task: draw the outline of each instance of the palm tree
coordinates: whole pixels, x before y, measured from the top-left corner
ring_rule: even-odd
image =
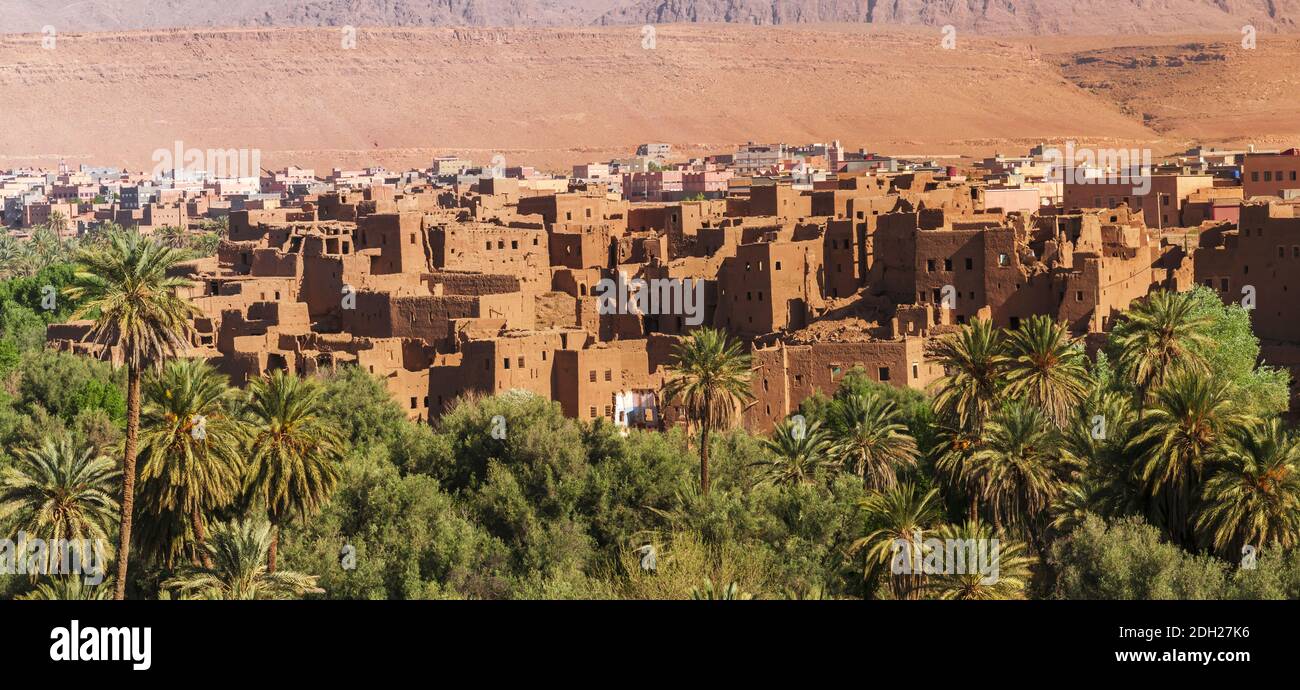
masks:
[[[231,412],[231,393],[226,377],[201,360],[184,360],[167,364],[160,375],[145,383],[140,445],[142,496],[151,514],[177,513],[186,517],[193,532],[196,556],[205,554],[203,544],[206,538],[205,515],[226,507],[239,496],[243,477],[243,445],[248,436],[248,424]],[[178,549],[163,544],[164,560],[169,567]]]
[[[932,356],[945,370],[946,376],[938,382],[938,393],[934,400],[934,408],[938,416],[951,419],[963,429],[977,432],[991,412],[1003,381],[1006,361],[1004,336],[987,320],[976,320],[956,333],[941,338],[932,351]]]
[[[1142,499],[1131,456],[1131,443],[1138,429],[1131,396],[1113,391],[1095,391],[1073,421],[1062,433],[1060,448],[1062,464],[1070,470],[1071,477],[1069,486],[1053,508],[1052,528],[1059,533],[1065,533],[1080,525],[1085,513],[1115,516],[1128,515],[1140,511]]]
[[[66,576],[62,577],[51,577],[37,585],[34,589],[24,594],[16,596],[16,600],[43,601],[65,601],[74,600],[97,601],[111,599],[113,591],[110,578],[98,585],[92,585],[86,582],[84,576]]]
[[[1111,340],[1119,349],[1118,363],[1120,372],[1135,384],[1139,401],[1146,402],[1153,391],[1161,386],[1171,373],[1179,368],[1196,373],[1207,373],[1207,364],[1201,353],[1210,341],[1205,329],[1211,321],[1209,316],[1195,313],[1196,301],[1194,293],[1156,291],[1131,308],[1114,330]]]
[[[885,491],[873,493],[859,503],[859,510],[863,513],[868,527],[876,527],[869,534],[851,544],[848,551],[850,557],[862,552],[865,556],[864,583],[870,582],[874,574],[890,569],[889,586],[895,598],[902,599],[915,598],[925,580],[922,565],[923,543],[928,532],[940,516],[937,490],[933,489],[923,492],[913,483],[905,483]]]
[[[269,572],[275,573],[280,526],[294,514],[304,517],[318,511],[336,487],[339,475],[332,462],[342,457],[342,446],[336,429],[323,416],[322,388],[314,382],[278,370],[268,377],[256,380],[251,385],[251,401],[248,407],[254,426],[250,447],[249,490],[264,500],[271,527],[268,561]]]
[[[980,498],[997,531],[1007,528],[1018,528],[1038,545],[1037,538],[1040,519],[1062,489],[1059,463],[1054,454],[1058,437],[1054,427],[1039,409],[1019,401],[1012,401],[990,419],[985,428],[985,443],[971,458],[971,472],[981,490]]]
[[[702,494],[709,493],[709,442],[711,432],[725,430],[734,424],[742,407],[754,398],[749,385],[752,374],[749,354],[744,354],[740,342],[730,340],[722,330],[703,328],[695,331],[675,347],[671,367],[675,374],[664,386],[664,398],[670,404],[681,404],[688,419],[701,428],[700,477]]]
[[[6,232],[0,232],[0,278],[6,279],[18,276],[28,275],[33,272],[30,247],[28,243],[21,242]]]
[[[211,566],[187,569],[162,583],[165,590],[175,591],[185,599],[243,600],[297,599],[308,593],[323,593],[316,585],[317,577],[289,571],[276,572],[268,570],[266,563],[272,542],[271,525],[264,522],[241,521],[217,526],[205,546]]]
[[[187,230],[177,226],[168,225],[158,230],[158,241],[164,245],[174,249],[181,250],[186,248],[189,240],[189,234]]]
[[[62,214],[55,212],[48,223],[34,229],[28,241],[33,274],[64,259],[64,246],[60,228],[64,224],[62,220]]]
[[[735,581],[720,590],[716,589],[712,579],[704,579],[704,588],[692,587],[690,594],[692,600],[753,600],[753,595],[743,591]]]
[[[937,425],[936,434],[938,441],[931,452],[935,473],[948,489],[963,496],[967,503],[967,518],[971,521],[977,520],[979,499],[983,492],[978,476],[973,471],[972,457],[979,451],[983,444],[981,432],[962,429],[953,422],[940,421]]]
[[[770,437],[762,442],[771,457],[754,464],[763,468],[763,479],[778,485],[790,486],[815,482],[824,470],[835,465],[830,455],[831,445],[830,437],[817,421],[807,424],[800,418],[794,418],[776,427]]]
[[[877,490],[889,489],[897,482],[897,469],[901,466],[914,467],[917,459],[917,444],[904,424],[900,423],[898,413],[894,403],[877,394],[855,393],[835,400],[826,413],[833,440],[832,454],[845,466],[850,468],[862,478],[867,488]]]
[[[1044,314],[1032,317],[1009,336],[1005,394],[1026,401],[1042,409],[1058,427],[1064,427],[1072,416],[1073,412],[1088,395],[1090,379],[1086,354],[1071,338],[1065,327]]]
[[[1222,464],[1205,484],[1202,500],[1202,508],[1195,521],[1195,528],[1205,536],[1203,540],[1224,554],[1239,553],[1243,546],[1291,548],[1300,542],[1300,441],[1276,419],[1256,422],[1238,434],[1224,453]]]
[[[998,539],[988,527],[978,522],[968,522],[960,526],[944,525],[937,530],[936,538],[956,548],[966,548],[966,562],[964,568],[955,568],[950,560],[954,554],[950,551],[943,562],[948,572],[931,576],[924,588],[926,592],[941,600],[1002,600],[1026,598],[1025,590],[1031,576],[1030,569],[1031,559],[1026,556],[1024,545],[1013,540]],[[972,564],[972,547],[986,562]]]
[[[1187,521],[1194,511],[1194,502],[1207,466],[1224,451],[1231,438],[1246,422],[1246,417],[1238,413],[1224,386],[1214,383],[1207,377],[1189,373],[1184,370],[1171,375],[1156,392],[1153,406],[1147,411],[1141,430],[1131,443],[1131,451],[1138,455],[1135,470],[1143,485],[1151,516],[1156,522],[1165,526],[1171,537],[1183,544],[1188,544]]]
[[[1064,485],[1059,496],[1049,510],[1050,521],[1048,527],[1059,535],[1067,535],[1084,524],[1088,515],[1094,513],[1095,495],[1100,491],[1097,487],[1077,475],[1072,482]]]
[[[124,452],[120,530],[115,598],[120,600],[125,597],[134,504],[136,473],[136,458],[141,412],[141,381],[145,368],[157,365],[185,347],[193,329],[190,318],[199,314],[198,309],[177,291],[191,284],[186,280],[168,276],[168,269],[183,259],[177,251],[155,244],[137,234],[120,233],[112,236],[104,246],[79,251],[76,257],[82,269],[75,274],[75,284],[64,290],[70,297],[82,301],[73,319],[93,318],[95,322],[87,337],[100,344],[117,348],[127,368],[127,429]]]
[[[50,572],[52,564],[62,562],[66,556],[61,548],[82,548],[77,558],[86,558],[90,555],[86,550],[91,540],[106,541],[118,504],[112,497],[118,474],[111,460],[94,454],[93,449],[76,447],[68,438],[58,440],[46,439],[39,447],[17,450],[15,464],[0,473],[0,518],[12,520],[13,528],[30,537],[44,540],[47,545],[41,572]]]

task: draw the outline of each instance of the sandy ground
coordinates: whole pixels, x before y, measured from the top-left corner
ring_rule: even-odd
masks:
[[[42,49],[39,36],[0,36],[0,167],[68,161],[151,169],[157,149],[259,148],[266,168],[293,163],[321,168],[382,164],[395,168],[427,165],[435,155],[453,153],[553,169],[628,153],[640,141],[667,141],[688,152],[724,152],[745,141],[841,141],[885,153],[944,155],[1020,151],[1036,142],[1072,139],[1095,144],[1148,146],[1160,153],[1177,151],[1193,141],[1279,145],[1300,141],[1300,89],[1296,89],[1300,37],[1260,37],[1256,50],[1242,49],[1240,36],[1154,37],[959,38],[955,51],[943,49],[937,31],[848,25],[781,27],[678,25],[658,27],[652,49],[637,27],[576,29],[362,29],[352,50],[344,48],[340,29],[176,30],[59,36],[55,50]]]

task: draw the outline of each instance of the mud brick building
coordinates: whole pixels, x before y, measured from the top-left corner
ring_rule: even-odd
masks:
[[[885,385],[926,389],[945,374],[928,356],[930,341],[978,317],[1012,329],[1031,314],[1051,314],[1080,336],[1105,332],[1119,312],[1154,288],[1190,286],[1192,279],[1237,290],[1249,263],[1264,307],[1286,298],[1284,262],[1300,256],[1300,224],[1287,205],[1242,207],[1242,235],[1221,231],[1198,248],[1195,276],[1181,247],[1162,242],[1149,223],[1151,209],[1091,202],[1013,211],[988,207],[980,184],[932,172],[844,172],[800,188],[777,176],[724,185],[738,169],[719,168],[698,179],[712,198],[684,200],[662,187],[669,175],[658,173],[659,191],[632,202],[604,186],[582,180],[566,192],[509,178],[436,177],[441,183],[375,173],[337,178],[331,191],[233,211],[217,255],[176,267],[200,311],[188,356],[207,358],[239,384],[278,369],[309,375],[357,365],[380,379],[411,419],[433,421],[463,396],[521,391],[555,400],[569,417],[654,428],[681,418],[660,396],[675,344],[697,324],[720,327],[747,344],[753,354],[755,402],[742,415],[747,426],[764,431],[791,414],[813,393],[831,394],[854,368]],[[613,281],[699,281],[702,298],[695,313],[601,309],[603,286]],[[83,341],[88,323],[51,325],[50,346],[114,358]],[[749,147],[745,171],[784,165],[784,147]],[[1282,340],[1300,337],[1291,321],[1278,317],[1261,331]],[[1182,201],[1201,187],[1175,187]],[[438,161],[460,172],[464,160]]]

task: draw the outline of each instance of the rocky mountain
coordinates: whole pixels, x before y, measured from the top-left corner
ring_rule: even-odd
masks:
[[[756,25],[839,23],[843,22],[900,26],[953,26],[959,30],[987,34],[1092,35],[1235,32],[1250,24],[1260,32],[1288,32],[1298,29],[1299,0],[220,0],[0,0],[0,32],[36,32],[49,25],[60,31],[117,31],[182,27],[457,26],[525,27],[717,22]]]
[[[720,22],[765,25],[841,22],[942,27],[950,25],[959,30],[988,34],[1073,34],[1080,35],[1165,34],[1201,32],[1237,32],[1248,24],[1263,32],[1291,31],[1296,29],[1300,0],[638,0],[635,4],[606,13],[598,21],[609,24],[696,22]]]

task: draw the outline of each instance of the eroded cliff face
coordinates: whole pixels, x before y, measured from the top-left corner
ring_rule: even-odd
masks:
[[[1295,31],[1300,7],[1299,0],[638,0],[632,4],[606,13],[598,21],[609,24],[692,22],[721,22],[766,25],[836,22],[868,23],[892,26],[951,26],[958,30],[989,34],[1077,35],[1164,34],[1203,32],[1236,32],[1248,24],[1267,32]]]
[[[567,26],[691,22],[720,22],[763,25],[844,22],[902,26],[952,26],[959,30],[993,34],[1061,34],[1096,35],[1240,31],[1248,23],[1263,32],[1294,31],[1300,14],[1300,0],[307,0],[224,0],[218,3],[199,0],[99,0],[71,3],[66,0],[5,0],[0,19],[0,32],[36,32],[49,25],[61,31],[118,31],[160,28],[273,26],[290,27],[349,26]]]

